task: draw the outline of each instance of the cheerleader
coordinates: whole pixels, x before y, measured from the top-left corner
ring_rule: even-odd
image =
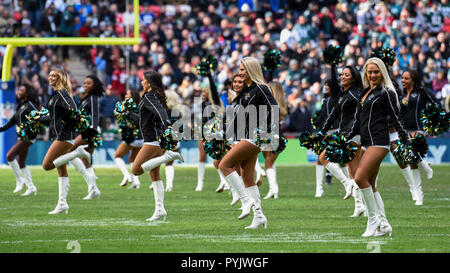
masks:
[[[410,133],[411,137],[415,137],[418,132],[426,136],[426,134],[423,130],[419,120],[420,120],[421,113],[426,107],[428,103],[435,104],[439,104],[432,94],[424,89],[422,85],[419,73],[414,70],[407,70],[402,75],[401,82],[404,92],[404,94],[401,100],[401,110],[400,117],[404,123],[406,129]],[[416,201],[415,205],[423,205],[423,194],[421,184],[421,176],[417,166],[419,166],[426,172],[428,180],[432,178],[433,172],[426,160],[422,160],[418,165],[414,165],[406,166],[399,164],[400,168],[402,169],[402,173],[406,173],[411,172],[412,175],[404,174],[405,178],[409,177],[408,182],[413,199]]]
[[[248,216],[253,207],[254,217],[251,225],[246,227],[246,229],[255,229],[262,225],[263,227],[267,227],[267,220],[262,211],[259,189],[254,180],[254,168],[257,156],[261,150],[256,144],[254,139],[250,139],[251,131],[251,124],[247,121],[248,113],[246,112],[244,125],[246,131],[240,132],[237,128],[243,123],[236,119],[236,110],[234,117],[227,117],[227,121],[231,118],[234,125],[227,127],[227,139],[230,134],[233,135],[235,140],[239,140],[243,132],[246,135],[222,158],[219,167],[231,187],[237,192],[242,204],[242,212],[238,219],[243,219]],[[257,110],[260,106],[266,106],[269,108],[264,119],[267,123],[265,127],[270,129],[271,119],[271,107],[277,104],[271,93],[269,88],[264,82],[261,66],[255,58],[247,57],[241,60],[239,73],[245,84],[244,88],[234,100],[232,106],[235,110],[244,108],[248,106],[256,106]],[[234,168],[238,163],[241,167],[242,179]],[[263,113],[258,113],[257,121],[259,121],[259,115]]]
[[[27,191],[21,195],[26,196],[33,194],[36,195],[37,189],[33,183],[31,174],[29,168],[25,165],[29,147],[35,142],[35,138],[29,141],[25,141],[19,138],[18,136],[16,144],[10,149],[6,155],[9,164],[13,170],[16,177],[16,186],[13,192],[14,194],[22,190],[24,183],[27,187]],[[39,103],[38,98],[30,84],[22,83],[16,91],[16,95],[17,105],[15,113],[7,123],[0,128],[0,133],[16,125],[17,126],[26,121],[26,116],[33,110],[38,111]]]
[[[325,160],[325,150],[318,156],[318,161],[316,167],[316,192],[315,197],[321,197],[323,194],[323,189],[322,185],[323,177],[323,171],[324,167],[337,178],[343,185],[346,191],[344,199],[348,199],[351,195],[351,182],[348,173],[348,169],[345,167],[341,167],[339,164]],[[325,96],[322,101],[322,105],[317,122],[318,128],[320,128],[330,115],[332,111],[338,100],[340,93],[340,88],[337,81],[337,76],[332,76],[331,79],[327,80],[325,84]],[[334,132],[338,130],[339,127],[338,120],[334,120],[329,126],[330,132]],[[335,67],[333,64],[331,71],[335,74]]]
[[[181,99],[179,95],[174,91],[170,90],[166,90],[165,92],[167,100],[167,106],[168,108],[167,112],[170,123],[170,125],[172,125],[181,117],[172,117],[172,110],[176,109],[180,104]],[[170,162],[165,163],[166,188],[166,192],[171,192],[173,188],[174,172],[173,161],[168,161]],[[175,152],[179,152],[180,147],[180,143],[178,142],[176,149],[174,150]]]
[[[198,113],[203,117],[201,119],[202,125],[208,123],[209,117],[203,115],[204,109],[208,106],[218,106],[222,107],[223,105],[221,101],[216,87],[213,79],[211,73],[208,73],[209,84],[205,85],[202,89],[202,102]],[[199,157],[197,177],[197,185],[194,191],[202,191],[204,182],[205,167],[206,161],[206,153],[204,150],[203,145],[204,143],[202,139],[198,140]],[[199,127],[203,129],[203,126]]]
[[[123,158],[129,153],[128,158],[128,162],[131,167],[139,151],[143,145],[144,141],[140,130],[138,124],[131,124],[126,121],[119,123],[119,129],[121,133],[122,141],[116,149],[114,157],[114,161],[121,171],[123,175],[123,179],[119,186],[124,187],[129,183],[132,184],[128,187],[131,189],[140,189],[140,181],[138,176],[131,174],[128,170],[125,162]],[[137,91],[128,90],[125,95],[124,99],[128,99],[132,98],[135,103],[139,105],[141,96]]]
[[[331,85],[335,88],[339,88],[339,96],[336,103],[327,119],[320,129],[320,134],[325,135],[337,119],[338,123],[338,130],[345,134],[349,132],[353,123],[354,122],[360,95],[363,87],[360,73],[352,66],[347,66],[344,68],[340,77],[340,81],[342,88],[337,84],[337,77],[335,68],[333,64],[332,71],[332,80],[335,84]],[[356,170],[358,166],[361,153],[362,152],[361,147],[360,136],[356,135],[352,140],[352,144],[358,147],[356,154],[352,161],[347,163],[350,178],[354,178]],[[361,191],[355,187],[352,193],[355,200],[355,207],[353,215],[350,217],[357,217],[363,214],[366,210],[362,200]],[[320,155],[319,160],[325,164],[329,164],[325,157],[325,151]],[[320,190],[322,187],[319,183],[317,186]]]
[[[378,236],[382,236],[386,234],[392,235],[392,228],[387,220],[383,201],[376,187],[376,179],[382,161],[389,151],[389,133],[387,115],[388,114],[393,118],[393,122],[402,142],[406,144],[409,142],[407,133],[399,119],[399,110],[400,104],[393,85],[388,74],[387,69],[383,61],[378,58],[369,58],[363,68],[363,83],[369,87],[364,89],[360,98],[356,114],[356,118],[351,128],[350,132],[346,135],[347,139],[351,139],[359,133],[361,138],[361,145],[367,149],[362,156],[355,174],[355,180],[362,193],[363,199],[367,207],[368,219],[366,230],[362,235],[363,237]]]
[[[104,95],[105,91],[102,83],[95,75],[91,74],[84,79],[83,84],[84,91],[81,95],[81,101],[80,110],[91,116],[91,123],[89,127],[79,135],[75,139],[74,143],[70,151],[73,151],[81,145],[90,145],[86,150],[92,155],[94,150],[94,147],[89,138],[95,135],[101,131],[99,125],[99,99]],[[91,164],[85,159],[76,158],[70,162],[74,165],[74,166],[82,175],[88,186],[88,195],[82,199],[84,200],[88,200],[96,198],[100,198],[101,193],[97,186],[96,181],[97,177]]]
[[[275,161],[279,155],[270,151],[262,151],[263,155],[265,159],[265,166],[267,177],[269,184],[269,191],[264,198],[265,199],[273,198],[276,199],[278,198],[278,187],[276,175]],[[280,122],[282,122],[287,115],[288,111],[285,99],[285,94],[282,85],[277,81],[273,81],[269,83],[270,92],[271,91],[273,96],[280,107]]]
[[[91,155],[86,149],[89,145],[82,145],[77,147],[74,151],[70,151],[77,135],[76,129],[71,126],[64,126],[70,122],[69,115],[73,110],[78,108],[72,96],[72,89],[69,77],[65,71],[58,69],[52,69],[49,74],[48,81],[54,92],[48,101],[47,108],[50,115],[41,119],[42,122],[49,124],[50,134],[53,141],[44,158],[43,163],[43,169],[47,171],[57,168],[58,173],[59,197],[56,208],[48,214],[57,214],[63,212],[68,213],[69,207],[67,201],[67,197],[70,185],[66,164],[76,158],[86,158],[89,164],[91,160]]]
[[[229,205],[233,206],[240,200],[238,195],[234,189],[230,187],[223,174],[219,167],[220,163],[222,159],[214,160],[213,163],[214,166],[217,170],[219,174],[221,181],[219,187],[215,191],[219,193],[228,188],[232,194],[232,201]],[[244,83],[242,79],[239,74],[235,74],[232,78],[232,92],[228,92],[228,97],[230,105],[234,99],[244,88]],[[237,165],[233,167],[240,177],[241,173],[240,165]],[[231,145],[232,148],[239,142],[235,140]]]
[[[164,186],[159,174],[160,165],[177,159],[184,161],[179,152],[165,151],[160,148],[160,144],[157,139],[164,131],[167,127],[169,122],[168,120],[166,98],[161,75],[153,70],[145,71],[141,82],[144,92],[144,94],[139,104],[139,114],[129,111],[126,113],[126,117],[138,124],[144,139],[144,144],[137,155],[132,168],[132,174],[139,175],[149,172],[152,182],[155,201],[155,211],[151,218],[148,218],[147,221],[154,221],[162,218],[166,219],[167,213],[164,207]]]

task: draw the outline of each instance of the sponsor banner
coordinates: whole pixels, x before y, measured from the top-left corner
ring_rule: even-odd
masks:
[[[317,156],[313,152],[299,146],[299,139],[288,139],[287,147],[279,156],[276,161],[276,165],[284,165],[313,163],[317,161]],[[432,164],[450,163],[450,138],[428,138],[429,151],[426,160]],[[121,141],[104,141],[102,147],[94,151],[93,160],[93,164],[103,165],[114,164],[114,155],[117,147]],[[41,165],[44,157],[51,143],[51,142],[38,141],[30,147],[27,159],[27,164],[32,165]],[[186,164],[197,164],[199,155],[197,141],[182,141],[180,151],[184,159]],[[396,164],[390,152],[382,162]],[[265,160],[261,152],[259,156],[260,163],[263,164]],[[213,159],[207,156],[207,163],[212,163]],[[125,156],[126,163],[129,156]],[[174,162],[176,164],[181,162]]]

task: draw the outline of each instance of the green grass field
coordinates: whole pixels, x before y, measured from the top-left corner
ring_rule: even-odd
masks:
[[[195,168],[175,168],[174,191],[165,194],[165,207],[168,213],[167,220],[151,223],[144,221],[153,214],[154,204],[153,192],[148,189],[150,178],[146,175],[141,177],[141,189],[135,190],[118,187],[123,177],[117,168],[96,168],[97,183],[102,193],[100,200],[81,200],[87,193],[87,186],[79,173],[69,167],[70,187],[68,202],[70,207],[69,214],[47,215],[57,205],[58,190],[56,170],[47,172],[38,167],[30,168],[38,191],[37,196],[24,197],[11,193],[15,185],[14,173],[8,168],[0,168],[0,253],[20,252],[67,253],[77,250],[83,253],[101,252],[111,253],[126,252],[165,253],[244,253],[280,253],[287,252],[330,253],[353,252],[363,253],[376,252],[450,252],[450,165],[434,166],[434,178],[428,181],[423,174],[424,205],[420,207],[414,205],[406,183],[397,167],[388,165],[382,167],[379,179],[379,190],[384,200],[388,219],[393,228],[393,237],[364,238],[360,236],[365,230],[367,217],[350,218],[354,207],[354,199],[342,200],[344,189],[335,178],[332,185],[324,185],[325,195],[321,198],[315,198],[315,168],[311,166],[276,167],[280,191],[278,199],[262,200],[262,208],[268,220],[268,229],[247,230],[243,228],[251,223],[252,215],[244,220],[237,220],[239,203],[232,208],[230,192],[214,193],[220,180],[215,169],[207,168],[205,176],[205,186],[203,192],[195,192],[197,172]],[[268,192],[268,183],[266,179],[260,189],[262,198]],[[75,250],[73,241],[79,242],[79,248]]]

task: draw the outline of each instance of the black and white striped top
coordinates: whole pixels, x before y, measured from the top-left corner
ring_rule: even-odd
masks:
[[[400,138],[403,143],[407,143],[408,135],[399,117],[399,110],[396,104],[397,103],[396,94],[395,92],[390,90],[386,87],[378,86],[362,101],[362,99],[369,90],[367,87],[361,94],[358,105],[356,114],[357,118],[355,119],[349,132],[346,136],[348,140],[359,133],[361,136],[361,146],[368,146],[381,145],[385,146],[390,145],[387,115],[390,115],[397,132],[399,133]]]

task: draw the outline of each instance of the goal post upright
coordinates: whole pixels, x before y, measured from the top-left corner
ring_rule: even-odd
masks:
[[[6,48],[3,60],[2,71],[2,82],[10,80],[12,62],[13,52],[15,47],[24,47],[30,45],[102,45],[129,45],[140,44],[139,21],[139,0],[133,0],[134,12],[134,38],[127,37],[123,38],[117,37],[110,37],[106,38],[92,37],[85,38],[77,37],[24,37],[4,38],[0,39],[0,45],[6,45]]]

